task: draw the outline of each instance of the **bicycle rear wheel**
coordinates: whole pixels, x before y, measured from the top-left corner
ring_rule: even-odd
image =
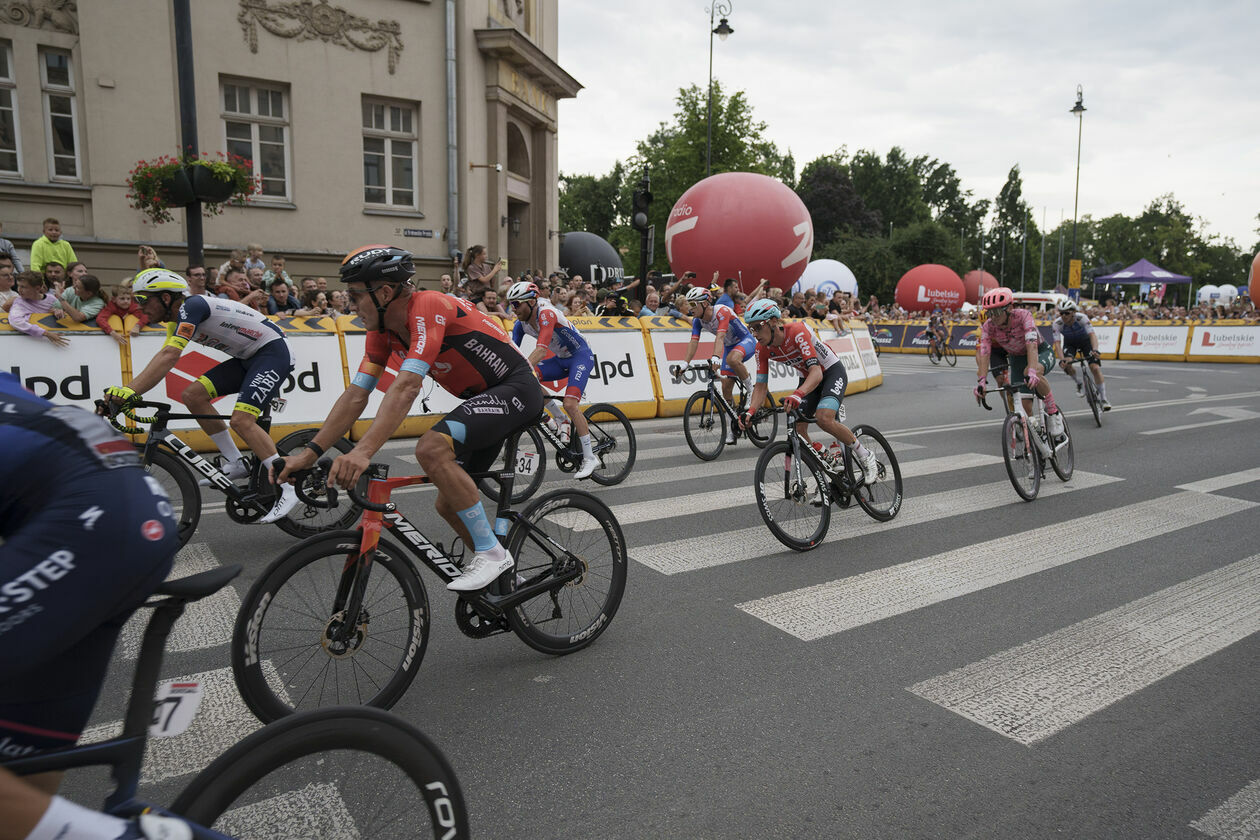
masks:
[[[944,350],[944,357],[948,364],[952,367],[956,366],[957,362],[957,352],[951,344],[946,344]]]
[[[290,717],[252,733],[217,758],[191,781],[171,807],[172,812],[226,835],[241,838],[469,838],[468,818],[462,791],[449,761],[427,736],[395,716],[381,710],[361,707],[336,707]]]
[[[543,438],[536,425],[531,425],[515,434],[517,438],[515,472],[511,502],[514,505],[522,503],[533,495],[543,483],[546,469],[546,450]],[[484,494],[493,501],[498,502],[501,494],[498,482],[488,478],[480,478],[477,483]]]
[[[935,344],[931,344],[928,349],[928,357],[933,365],[939,365],[941,358],[941,352]]]
[[[303,539],[323,531],[339,530],[351,527],[362,513],[362,509],[351,500],[348,494],[339,494],[336,508],[314,507],[301,502],[286,516],[275,523],[285,533]],[[315,437],[318,429],[313,428],[298,431],[285,436],[276,445],[277,451],[282,457],[296,452]],[[317,480],[315,473],[311,473],[304,481],[303,490],[310,497],[324,500],[328,491],[324,482]],[[341,437],[330,448],[340,453],[349,453],[353,448],[353,443]],[[337,457],[334,452],[330,457]]]
[[[1066,442],[1060,447],[1056,448],[1050,460],[1051,466],[1058,477],[1063,481],[1069,481],[1074,471],[1074,449],[1067,416],[1060,410]]]
[[[155,447],[150,454],[149,461],[144,468],[149,475],[158,481],[174,509],[174,517],[178,523],[178,547],[182,548],[194,533],[200,518],[202,503],[200,489],[192,472],[174,455],[163,449]],[[138,449],[143,450],[143,445],[137,444]]]
[[[750,441],[758,448],[763,449],[777,437],[778,417],[779,412],[775,408],[773,397],[767,395],[766,401],[754,414],[752,423],[746,433]]]
[[[684,409],[683,418],[684,437],[691,451],[701,460],[710,461],[719,456],[725,446],[727,419],[721,408],[709,395],[707,391],[697,391],[690,396]]]
[[[603,485],[616,485],[627,477],[633,467],[636,456],[636,442],[634,433],[628,419],[621,410],[611,404],[601,403],[590,406],[583,412],[588,424],[594,453],[602,464],[590,477],[597,483]]]
[[[361,540],[357,530],[319,535],[300,543],[272,563],[251,587],[242,604],[234,627],[231,658],[234,677],[244,702],[263,723],[270,722],[297,711],[350,703],[390,708],[413,681],[427,646],[430,613],[425,589],[414,568],[395,546],[382,539],[369,566],[356,562]],[[345,607],[352,587],[363,589],[359,615],[347,616]],[[345,641],[338,641],[338,630],[352,629]]]
[[[810,457],[802,457],[793,462],[788,441],[773,443],[760,454],[755,470],[754,489],[759,511],[767,527],[780,542],[796,551],[805,551],[814,548],[824,539],[829,526],[831,501],[826,474]]]
[[[582,566],[581,576],[559,585],[506,613],[513,631],[529,646],[544,653],[562,655],[574,652],[592,643],[607,628],[617,610],[624,591],[627,572],[627,553],[621,528],[611,509],[596,497],[583,491],[572,490],[551,492],[535,500],[508,532],[507,547],[516,563],[513,588],[535,584],[568,570],[574,562]]]
[[[1004,460],[1008,476],[1018,495],[1026,501],[1033,501],[1038,494],[1041,478],[1041,454],[1032,440],[1032,432],[1024,418],[1018,414],[1010,414],[1005,419],[1002,431],[1002,447]]]
[[[1086,399],[1095,421],[1097,427],[1101,428],[1102,422],[1100,398],[1090,370],[1086,366],[1082,373],[1083,385]]]
[[[898,462],[887,440],[875,429],[866,425],[858,425],[852,430],[858,441],[866,448],[875,453],[877,461],[877,480],[872,484],[860,484],[854,494],[860,506],[873,518],[879,521],[889,521],[898,514],[903,498],[903,486]],[[860,469],[855,469],[855,480],[861,482]]]

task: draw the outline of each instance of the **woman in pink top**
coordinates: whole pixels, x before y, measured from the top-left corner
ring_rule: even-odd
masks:
[[[69,344],[69,340],[65,335],[47,330],[35,324],[30,324],[30,315],[51,312],[59,319],[65,317],[65,313],[56,297],[47,291],[43,277],[35,272],[22,272],[17,279],[17,290],[18,296],[12,303],[9,315],[9,323],[12,328],[37,338],[41,337],[46,338],[56,346],[65,346]]]

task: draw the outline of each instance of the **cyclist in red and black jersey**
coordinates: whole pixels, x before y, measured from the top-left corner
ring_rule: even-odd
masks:
[[[768,378],[770,360],[787,363],[796,369],[801,378],[797,389],[783,401],[786,409],[801,407],[804,417],[813,417],[821,428],[846,446],[851,447],[864,474],[864,482],[869,485],[877,479],[877,463],[875,454],[863,446],[852,432],[837,417],[847,384],[847,375],[843,362],[831,348],[817,339],[812,330],[803,322],[784,323],[779,307],[767,298],[755,301],[745,314],[745,320],[756,341],[756,380],[749,406],[763,405],[769,391]],[[746,411],[740,418],[742,429],[751,425],[751,411]],[[797,429],[799,434],[808,441],[807,423],[799,423]]]
[[[542,393],[528,363],[498,322],[470,303],[435,291],[415,291],[410,281],[415,269],[411,253],[384,245],[368,245],[350,252],[342,263],[341,275],[368,331],[364,358],[347,391],[337,400],[319,432],[301,453],[289,457],[280,479],[285,481],[293,471],[307,468],[357,421],[387,364],[398,369],[373,422],[353,450],[334,459],[329,482],[347,489],[355,484],[375,454],[406,417],[428,376],[464,402],[434,425],[417,443],[416,458],[439,491],[435,508],[476,554],[448,588],[460,592],[484,588],[515,565],[509,553],[498,543],[469,472],[489,470],[505,438],[537,418],[543,409]]]

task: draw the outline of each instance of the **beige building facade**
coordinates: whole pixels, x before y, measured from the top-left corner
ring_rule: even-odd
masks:
[[[556,266],[558,254],[557,99],[575,96],[582,86],[557,64],[558,0],[191,0],[191,15],[198,146],[202,152],[239,154],[252,160],[264,189],[250,204],[203,220],[207,264],[218,265],[229,250],[253,241],[288,257],[290,274],[334,275],[342,254],[359,244],[385,241],[416,253],[419,278],[431,281],[450,268],[453,253],[483,243],[492,257],[507,256],[511,272]],[[187,265],[184,210],[175,211],[175,222],[154,226],[128,206],[126,180],[135,163],[177,153],[181,144],[173,0],[0,0],[0,217],[4,236],[27,250],[46,216],[56,217],[80,258],[109,283],[135,270],[137,245],[152,244],[171,269]]]

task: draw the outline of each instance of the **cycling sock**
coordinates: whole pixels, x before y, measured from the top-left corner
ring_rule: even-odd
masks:
[[[591,439],[591,435],[589,433],[579,437],[579,442],[580,442],[584,458],[594,458],[594,456]]]
[[[101,812],[88,809],[55,795],[49,807],[37,825],[27,836],[27,840],[53,840],[57,838],[82,838],[86,840],[113,840],[123,835],[128,829],[128,822]]]
[[[229,464],[234,464],[243,456],[231,436],[230,430],[225,429],[220,432],[211,435],[212,440]]]
[[[482,552],[495,548],[498,544],[482,504],[479,500],[475,505],[463,510],[458,511],[457,514],[467,527],[473,540],[475,552]]]
[[[1098,385],[1098,391],[1101,399],[1106,400],[1106,392],[1105,383],[1103,383]]]
[[[1043,400],[1045,404],[1047,414],[1053,414],[1057,413],[1059,409],[1052,393],[1048,393]]]
[[[859,457],[866,457],[868,450],[858,441],[852,445],[855,454]]]
[[[1083,386],[1083,379],[1082,374],[1078,371],[1073,370],[1072,376],[1078,388]]]

